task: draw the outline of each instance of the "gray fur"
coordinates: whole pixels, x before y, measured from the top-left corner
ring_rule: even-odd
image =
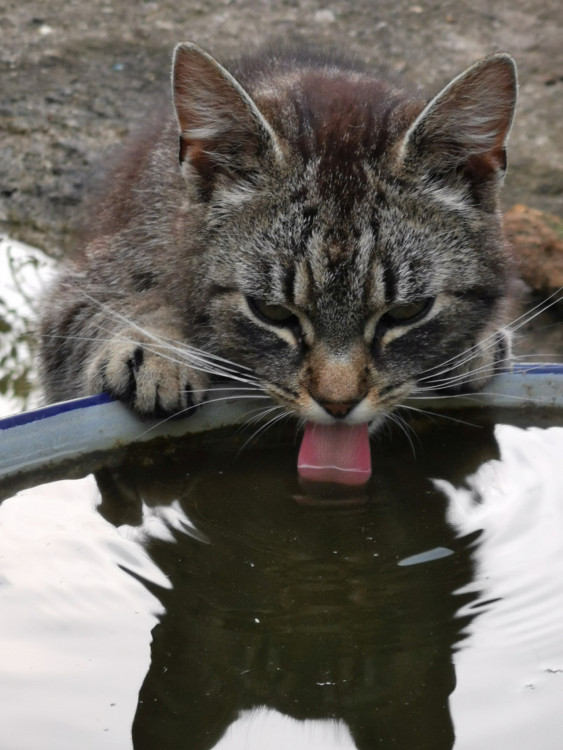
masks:
[[[512,274],[497,199],[505,165],[504,152],[515,106],[516,86],[514,63],[506,54],[485,58],[456,79],[428,104],[414,100],[373,76],[327,58],[274,54],[234,66],[230,73],[193,44],[176,48],[173,71],[174,115],[143,138],[126,155],[111,177],[106,195],[93,216],[88,239],[80,253],[66,265],[44,301],[41,360],[44,389],[50,402],[105,390],[127,401],[142,414],[176,413],[202,401],[213,377],[229,376],[264,391],[300,417],[320,421],[377,422],[408,395],[432,388],[481,388],[508,352],[507,318]],[[257,314],[256,303],[286,307],[292,317],[282,326]],[[398,307],[434,299],[420,317],[398,322],[390,316],[412,308]]]

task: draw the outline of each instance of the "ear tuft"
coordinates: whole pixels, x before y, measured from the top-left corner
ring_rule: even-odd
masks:
[[[180,133],[179,159],[185,175],[195,176],[200,196],[208,198],[219,180],[237,180],[257,171],[265,158],[277,152],[276,138],[271,128],[251,98],[234,77],[212,57],[196,45],[189,43],[181,43],[175,48],[172,71],[172,86],[174,106]]]
[[[444,173],[464,167],[471,176],[481,180],[503,171],[507,165],[505,149],[513,118],[517,95],[516,67],[513,58],[507,54],[496,54],[479,61],[451,82],[427,105],[408,130],[403,141],[401,152],[403,162],[406,166],[429,172]]]

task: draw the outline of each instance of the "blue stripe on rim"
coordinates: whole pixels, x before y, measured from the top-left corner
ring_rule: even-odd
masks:
[[[0,430],[3,430],[24,425],[65,413],[108,403],[114,400],[109,394],[102,393],[96,395],[72,400],[51,405],[38,409],[13,415],[0,419]]]
[[[541,363],[535,364],[515,363],[510,370],[505,371],[509,374],[511,372],[518,374],[529,374],[534,375],[539,374],[544,375],[548,374],[553,375],[563,376],[563,364],[553,363]]]

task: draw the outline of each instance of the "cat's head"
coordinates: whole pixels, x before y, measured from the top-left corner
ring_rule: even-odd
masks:
[[[180,162],[192,200],[203,206],[205,244],[200,283],[206,302],[206,334],[214,351],[252,369],[269,393],[304,419],[321,422],[374,422],[418,389],[476,387],[492,375],[496,363],[506,356],[506,337],[502,334],[510,272],[503,236],[497,196],[506,165],[505,145],[512,121],[516,96],[515,64],[507,54],[494,55],[473,65],[425,105],[370,76],[332,64],[272,58],[253,68],[242,66],[236,78],[195,45],[183,44],[176,48],[173,71],[174,102],[180,133]]]

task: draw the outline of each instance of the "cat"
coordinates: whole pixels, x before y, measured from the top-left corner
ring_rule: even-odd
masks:
[[[42,383],[49,402],[107,391],[147,418],[188,413],[210,396],[218,379],[238,379],[241,394],[256,392],[272,397],[280,409],[310,423],[378,424],[409,396],[435,391],[479,390],[510,357],[509,317],[513,272],[499,208],[499,193],[506,167],[506,146],[517,98],[516,64],[508,54],[494,54],[475,63],[426,103],[356,66],[325,53],[267,51],[225,67],[193,43],[180,43],[174,51],[172,71],[173,113],[144,134],[119,163],[90,225],[88,242],[61,272],[44,299],[40,330]]]

